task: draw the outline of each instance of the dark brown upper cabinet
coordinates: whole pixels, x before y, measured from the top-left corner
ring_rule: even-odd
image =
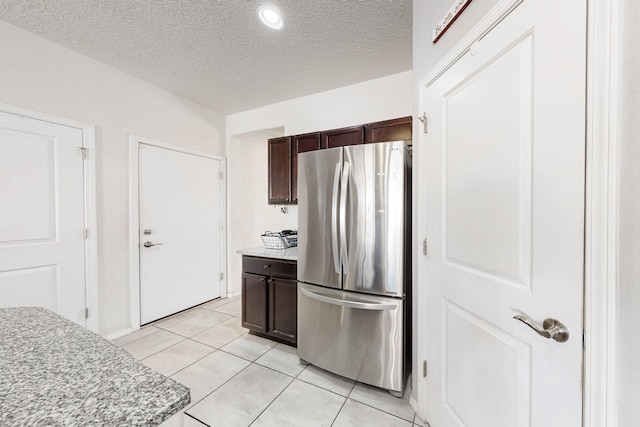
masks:
[[[298,160],[298,153],[301,153],[320,149],[320,133],[317,132],[294,136],[292,138],[292,202],[296,204],[298,199],[297,188]]]
[[[291,137],[281,137],[268,140],[268,204],[291,204]]]
[[[298,200],[297,184],[298,166],[298,154],[310,151],[360,144],[402,140],[411,145],[412,133],[412,116],[405,117],[362,125],[286,137],[268,139],[268,204],[297,204]]]
[[[362,144],[364,143],[364,126],[354,126],[345,128],[332,130],[321,132],[321,146],[323,149],[347,146],[351,145]]]
[[[365,127],[365,143],[371,143],[393,141],[412,141],[412,116],[401,118],[366,124]]]

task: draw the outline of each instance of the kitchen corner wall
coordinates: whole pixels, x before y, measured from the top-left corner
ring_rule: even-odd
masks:
[[[236,253],[238,249],[261,245],[260,234],[266,230],[276,231],[285,228],[297,228],[297,206],[289,206],[287,214],[283,214],[276,208],[267,204],[267,138],[332,129],[411,115],[412,89],[412,71],[400,73],[337,89],[295,99],[227,116],[226,124],[228,168],[227,172],[228,208],[227,240],[228,244],[228,294],[233,295],[241,291],[241,256]]]
[[[637,54],[640,50],[640,33],[638,29],[640,22],[640,3],[636,0],[620,0],[620,59],[619,68],[620,76],[618,92],[619,104],[618,133],[619,143],[618,170],[618,265],[617,304],[618,316],[616,328],[616,393],[617,403],[616,414],[619,427],[640,425],[640,407],[637,402],[640,395],[640,341],[638,337],[638,326],[640,322],[640,185],[640,144],[638,140],[640,132],[640,60]]]
[[[200,106],[94,60],[4,22],[0,20],[0,102],[79,121],[96,126],[97,191],[99,302],[99,332],[105,336],[131,328],[129,288],[129,177],[128,138],[130,134],[218,155],[224,155],[224,116]]]

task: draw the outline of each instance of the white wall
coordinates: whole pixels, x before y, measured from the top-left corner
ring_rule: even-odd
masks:
[[[464,36],[483,17],[497,4],[500,0],[473,0],[464,11],[441,38],[433,45],[432,40],[432,32],[434,28],[455,2],[452,0],[430,0],[426,1],[413,1],[413,73],[415,85],[427,74]]]
[[[241,227],[242,235],[242,247],[251,247],[262,246],[262,241],[260,235],[267,231],[279,231],[285,229],[297,229],[297,206],[283,206],[268,205],[266,201],[268,197],[268,187],[267,183],[268,165],[266,160],[268,155],[266,139],[273,137],[268,135],[255,135],[251,137],[239,139],[242,152],[242,180],[241,184],[242,204],[242,212],[253,212],[248,222],[244,222]],[[280,210],[285,207],[286,214]]]
[[[228,265],[229,276],[228,285],[228,295],[232,296],[240,292],[241,276],[241,255],[237,254],[237,249],[263,246],[260,235],[267,231],[277,231],[297,228],[297,205],[286,206],[287,213],[282,213],[279,206],[267,205],[268,187],[267,139],[282,136],[284,132],[280,129],[257,132],[233,138],[229,153],[229,175],[233,174],[236,178],[229,185],[229,210],[228,229],[233,230],[232,237],[229,242]]]
[[[332,129],[411,115],[411,89],[412,73],[409,71],[345,87],[227,116],[228,195],[228,294],[235,294],[241,290],[241,257],[236,251],[241,248],[261,245],[260,234],[266,230],[277,230],[285,228],[297,229],[297,206],[290,207],[286,216],[267,204],[267,139],[272,137]]]
[[[640,120],[640,59],[637,54],[640,50],[640,3],[636,0],[622,0],[620,14],[621,24],[619,109],[619,173],[618,264],[618,326],[617,347],[618,360],[616,364],[617,374],[618,427],[640,425],[640,342],[638,330],[640,323],[640,247]]]
[[[224,117],[218,114],[91,59],[4,22],[0,20],[0,102],[22,107],[96,125],[97,143],[97,184],[98,246],[100,333],[109,334],[130,328],[128,241],[129,217],[128,194],[128,133],[219,155],[224,155]]]

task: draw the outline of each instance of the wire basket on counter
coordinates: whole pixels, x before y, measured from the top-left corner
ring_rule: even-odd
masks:
[[[286,235],[279,232],[270,232],[268,231],[261,235],[264,246],[267,249],[284,249],[292,247],[297,246],[297,235]]]

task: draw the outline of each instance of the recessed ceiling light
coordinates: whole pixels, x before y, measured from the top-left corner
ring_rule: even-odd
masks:
[[[279,13],[274,7],[265,5],[258,8],[258,15],[261,21],[267,26],[273,29],[281,29],[283,26],[283,22],[282,18]]]

